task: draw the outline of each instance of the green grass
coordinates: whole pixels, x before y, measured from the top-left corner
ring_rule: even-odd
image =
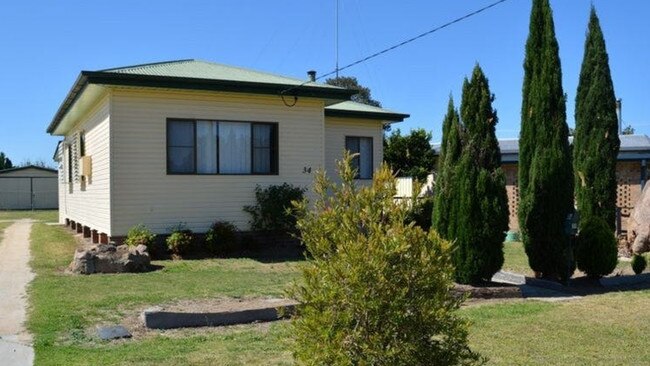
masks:
[[[30,287],[31,310],[28,326],[35,338],[36,365],[286,365],[292,364],[288,322],[239,326],[218,329],[158,331],[126,341],[101,342],[91,332],[100,323],[119,323],[124,317],[145,306],[177,300],[221,296],[246,296],[281,295],[284,287],[297,276],[297,263],[266,264],[244,259],[229,260],[161,261],[155,263],[164,266],[163,270],[145,274],[75,276],[63,274],[61,269],[69,263],[76,242],[65,228],[35,224],[32,234],[33,267],[38,275]],[[646,365],[650,357],[650,291],[646,291],[610,293],[562,303],[547,303],[528,301],[493,303],[464,308],[459,311],[471,321],[470,342],[473,348],[490,359],[490,365]],[[506,244],[506,265],[512,270],[527,269],[526,258],[521,246]]]
[[[31,237],[33,258],[31,264],[37,275],[29,290],[31,307],[28,326],[34,337],[37,365],[58,365],[65,361],[65,365],[90,364],[110,365],[149,362],[166,365],[185,364],[195,349],[196,364],[213,364],[215,354],[228,353],[224,357],[236,365],[242,357],[258,357],[262,365],[267,358],[274,359],[274,354],[286,352],[278,348],[268,349],[255,328],[241,328],[230,331],[171,340],[163,335],[152,338],[116,344],[100,343],[88,336],[97,323],[120,322],[124,317],[144,307],[186,299],[200,299],[224,296],[234,297],[257,296],[281,296],[288,283],[297,276],[297,262],[266,264],[247,259],[225,259],[174,261],[158,261],[153,263],[163,266],[162,270],[141,274],[125,274],[81,276],[64,274],[62,270],[70,263],[76,244],[70,233],[63,227],[34,224]],[[243,338],[252,354],[238,356]],[[272,326],[269,339],[277,334]]]
[[[528,265],[528,260],[521,242],[506,242],[504,245],[504,261],[503,270],[531,276],[533,276],[533,272]],[[618,261],[617,270],[625,271],[626,274],[632,274],[631,263],[623,261]],[[643,254],[650,263],[650,253]],[[580,275],[580,273],[576,271],[576,275]],[[646,271],[650,271],[649,267]]]
[[[0,220],[15,220],[27,218],[47,222],[58,222],[58,210],[36,210],[32,211],[28,210],[19,210],[13,211],[0,211]]]
[[[524,302],[466,308],[461,311],[473,322],[470,330],[470,343],[475,350],[488,357],[491,365],[646,365],[650,359],[650,306],[650,290],[645,291],[612,293],[561,303]]]

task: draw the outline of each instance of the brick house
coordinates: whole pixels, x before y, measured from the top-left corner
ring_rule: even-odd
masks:
[[[621,143],[618,157],[617,170],[617,206],[620,210],[620,222],[619,227],[621,231],[626,231],[627,225],[627,219],[640,195],[644,185],[648,178],[647,171],[647,163],[650,158],[650,138],[645,135],[619,135]],[[506,176],[506,185],[510,215],[509,226],[511,231],[518,231],[519,227],[517,216],[519,201],[518,178],[518,156],[519,152],[518,139],[500,139],[499,143],[501,151],[502,167]],[[439,143],[433,148],[439,151]]]

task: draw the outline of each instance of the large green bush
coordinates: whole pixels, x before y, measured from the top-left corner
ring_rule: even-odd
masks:
[[[589,277],[598,278],[610,273],[615,269],[617,262],[617,245],[615,235],[605,220],[597,215],[586,219],[581,225],[575,255],[578,269],[586,273]]]
[[[258,185],[255,189],[256,204],[244,206],[243,210],[251,215],[251,226],[253,230],[268,231],[272,231],[282,233],[294,233],[296,230],[296,219],[295,215],[292,211],[292,201],[302,201],[306,189],[286,183],[280,185],[272,185],[265,188]]]
[[[322,172],[317,173],[314,189],[317,198],[312,206],[303,201],[296,206],[299,213],[298,227],[311,258],[302,269],[302,280],[296,283],[289,294],[300,302],[291,324],[296,363],[304,365],[465,365],[477,363],[480,357],[470,350],[467,342],[468,324],[455,313],[462,301],[451,296],[453,273],[449,244],[434,231],[427,233],[419,227],[404,223],[408,207],[394,202],[394,178],[387,166],[383,165],[375,174],[371,187],[356,187],[354,180],[354,172],[350,165],[350,156],[346,154],[345,161],[339,163],[340,185],[333,185]]]

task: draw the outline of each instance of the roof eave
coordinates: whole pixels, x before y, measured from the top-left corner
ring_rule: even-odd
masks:
[[[349,100],[358,91],[341,88],[328,88],[306,85],[293,86],[293,85],[226,80],[203,79],[193,78],[130,74],[124,74],[112,72],[90,71],[82,71],[47,129],[47,133],[53,133],[61,121],[88,84],[166,88],[192,90],[220,91],[275,95],[285,95],[289,97],[310,97],[342,101]]]
[[[68,111],[74,103],[79,97],[89,82],[87,76],[82,72],[78,77],[61,105],[55,115],[53,119],[47,128],[46,132],[52,134]]]
[[[403,122],[405,118],[411,117],[409,114],[394,113],[374,112],[358,111],[336,110],[325,108],[325,116],[332,117],[341,117],[362,118],[379,120],[383,121],[398,122]]]

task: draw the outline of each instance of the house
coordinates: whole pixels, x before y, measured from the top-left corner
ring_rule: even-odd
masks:
[[[57,191],[58,187],[56,170],[33,165],[0,170],[0,209],[5,210],[57,209],[58,205],[58,196]]]
[[[647,163],[650,158],[650,138],[645,135],[620,135],[620,147],[616,167],[617,185],[617,206],[620,212],[620,219],[616,226],[623,232],[627,230],[627,219],[635,205],[648,178],[647,171]],[[518,139],[499,139],[502,167],[506,177],[506,185],[510,215],[509,220],[510,231],[519,231],[517,214],[519,203],[518,174],[518,158],[519,150]],[[439,144],[433,148],[439,151]],[[568,139],[572,143],[572,136]]]
[[[357,160],[360,180],[369,179],[382,158],[382,126],[386,123],[401,121],[409,115],[349,101],[354,91],[314,82],[315,74],[303,80],[197,60],[181,60],[94,71],[82,71],[47,129],[47,133],[64,137],[56,153],[60,164],[60,222],[71,225],[96,241],[120,240],[134,224],[142,223],[158,234],[168,233],[170,227],[182,222],[195,232],[205,232],[214,220],[228,220],[242,230],[249,230],[249,216],[242,210],[243,206],[254,204],[254,187],[286,183],[304,187],[311,186],[314,171],[321,167],[332,173],[345,148],[361,154]]]

